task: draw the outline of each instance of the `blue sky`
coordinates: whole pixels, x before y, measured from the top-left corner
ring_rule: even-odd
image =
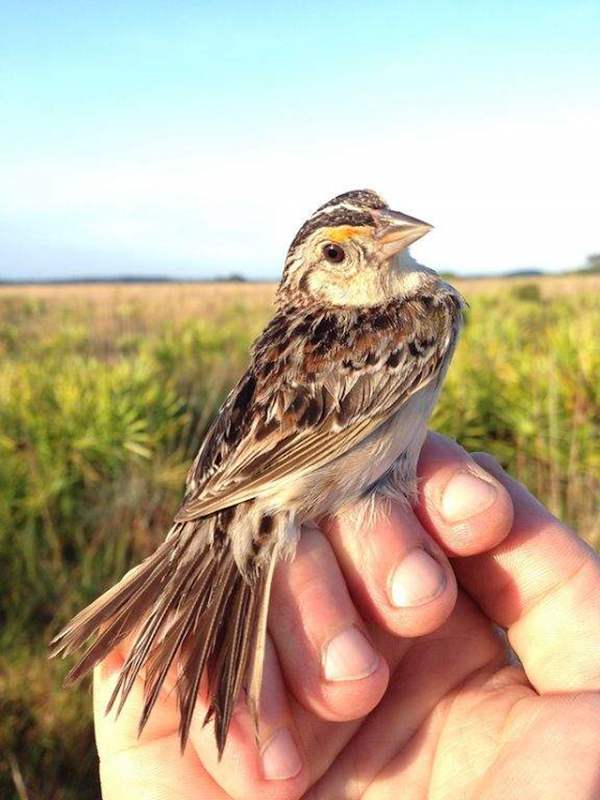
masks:
[[[436,230],[415,246],[413,255],[434,267],[468,273],[535,267],[556,270],[582,265],[588,253],[600,250],[600,2],[431,2],[168,2],[23,2],[2,3],[0,107],[0,278],[62,277],[135,273],[198,277],[238,272],[257,277],[276,277],[294,232],[313,209],[341,190],[369,187],[381,192],[393,207],[432,222]]]

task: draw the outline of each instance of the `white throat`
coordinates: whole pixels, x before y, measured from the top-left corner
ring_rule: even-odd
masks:
[[[431,275],[438,277],[434,271],[416,262],[407,251],[403,251],[394,258],[388,267],[376,269],[366,269],[359,275],[355,275],[352,280],[338,283],[324,276],[315,276],[314,282],[311,288],[334,305],[357,306],[371,306],[380,305],[395,298],[402,298],[412,294],[426,281],[431,279]]]

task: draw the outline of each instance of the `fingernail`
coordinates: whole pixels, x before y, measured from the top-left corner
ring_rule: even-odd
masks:
[[[262,762],[264,777],[268,780],[283,780],[291,778],[298,774],[302,766],[300,755],[292,736],[287,728],[282,728],[275,732],[262,751]]]
[[[447,522],[456,522],[464,520],[483,512],[492,505],[497,496],[496,488],[490,483],[467,471],[457,471],[450,480],[443,491],[441,506],[441,513]]]
[[[397,607],[411,607],[423,605],[441,594],[447,583],[445,572],[437,561],[422,549],[414,549],[399,563],[392,576],[390,587],[391,603]]]
[[[377,653],[371,646],[361,632],[355,627],[350,627],[335,636],[328,644],[325,650],[323,662],[325,678],[329,681],[339,681],[356,680],[366,677],[375,671],[379,662],[379,657]]]

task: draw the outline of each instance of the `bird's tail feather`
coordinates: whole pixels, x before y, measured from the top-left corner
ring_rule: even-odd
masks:
[[[200,685],[205,672],[208,677],[209,708],[204,723],[214,717],[218,751],[222,754],[234,707],[242,686],[246,686],[249,706],[257,730],[258,708],[266,630],[266,619],[272,573],[276,558],[275,550],[248,577],[242,576],[227,544],[216,550],[207,544],[201,548],[183,545],[177,530],[147,560],[75,617],[51,643],[51,655],[66,656],[80,647],[96,633],[96,638],[66,677],[67,684],[77,681],[90,671],[117,645],[136,630],[136,635],[108,705],[107,712],[116,704],[118,714],[140,673],[144,676],[144,703],[139,725],[142,731],[156,702],[171,666],[178,662],[177,694],[180,717],[179,733],[182,749],[186,746]]]

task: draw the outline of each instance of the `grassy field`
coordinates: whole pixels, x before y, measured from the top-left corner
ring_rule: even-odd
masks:
[[[179,500],[187,467],[222,399],[246,364],[248,347],[271,313],[274,286],[239,284],[160,284],[0,287],[0,703],[0,797],[88,800],[99,797],[88,691],[64,692],[59,687],[66,665],[45,660],[44,645],[62,623],[152,550],[166,531]],[[600,539],[600,276],[457,282],[470,303],[467,326],[434,418],[434,426],[472,449],[487,449],[554,511],[577,528],[596,547]]]

